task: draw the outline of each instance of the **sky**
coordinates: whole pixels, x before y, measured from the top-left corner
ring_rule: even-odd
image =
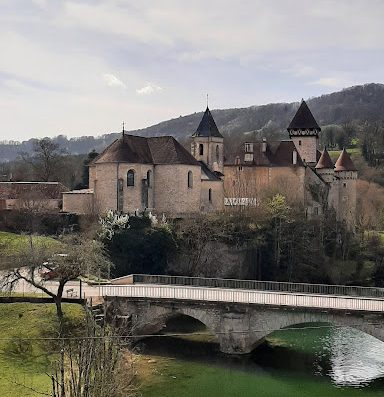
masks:
[[[251,106],[275,102],[291,102],[336,91],[352,85],[384,81],[384,0],[374,0],[134,0],[0,0],[0,140],[18,140],[63,134],[72,137],[86,135],[96,136],[120,130],[124,121],[126,130],[143,128],[168,119],[204,110],[208,92],[210,109]]]

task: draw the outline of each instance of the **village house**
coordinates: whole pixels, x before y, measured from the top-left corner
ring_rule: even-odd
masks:
[[[38,212],[57,212],[61,210],[62,206],[62,194],[69,189],[58,182],[0,182],[0,210],[28,210]]]

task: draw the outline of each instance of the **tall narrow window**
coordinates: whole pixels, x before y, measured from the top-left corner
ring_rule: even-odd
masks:
[[[216,161],[219,162],[220,156],[220,149],[218,144],[216,147]]]
[[[204,145],[203,144],[199,144],[199,155],[203,155],[204,153]]]
[[[302,141],[300,139],[299,141],[299,146],[303,145],[302,144]]]
[[[147,172],[147,185],[149,188],[152,187],[152,172],[153,171],[149,170]]]
[[[212,191],[211,187],[208,191],[208,199],[211,204],[212,201]]]
[[[127,186],[134,186],[135,184],[135,174],[134,170],[129,170],[127,173]]]
[[[188,188],[192,188],[193,186],[193,176],[192,171],[189,171],[188,174]]]

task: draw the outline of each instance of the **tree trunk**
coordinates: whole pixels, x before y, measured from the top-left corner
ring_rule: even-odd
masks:
[[[54,297],[54,301],[56,306],[56,310],[59,321],[60,329],[60,336],[61,336],[63,329],[63,318],[64,316],[62,308],[62,297],[64,288],[66,281],[60,281],[56,296]]]

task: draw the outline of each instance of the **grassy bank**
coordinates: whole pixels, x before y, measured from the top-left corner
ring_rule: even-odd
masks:
[[[51,371],[51,365],[56,358],[55,354],[57,348],[52,341],[32,339],[39,338],[53,337],[57,335],[58,325],[54,304],[11,303],[13,304],[0,304],[0,397],[34,397],[40,395],[35,390],[45,394],[50,389],[50,380],[46,374]],[[68,332],[77,332],[84,319],[83,310],[80,305],[72,304],[64,304],[63,307],[66,319],[66,325]],[[23,340],[20,338],[28,338]]]
[[[0,231],[0,247],[1,253],[6,255],[10,255],[22,245],[28,243],[29,236]],[[42,244],[51,245],[59,245],[60,243],[56,240],[52,238],[43,236],[32,236],[36,241]]]

